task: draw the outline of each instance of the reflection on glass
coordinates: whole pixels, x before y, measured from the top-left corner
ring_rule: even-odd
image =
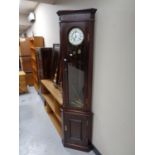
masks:
[[[82,70],[79,68],[78,68],[70,63],[68,63],[68,74],[69,90],[69,104],[73,107],[75,107],[82,108],[82,107],[84,103],[84,70]]]

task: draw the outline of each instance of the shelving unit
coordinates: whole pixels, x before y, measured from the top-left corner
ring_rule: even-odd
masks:
[[[30,44],[31,56],[32,72],[33,83],[36,90],[37,92],[39,88],[39,81],[38,72],[38,68],[37,61],[38,61],[37,59],[36,48],[40,47],[44,47],[44,38],[42,37],[32,37],[30,40]]]
[[[62,135],[62,127],[61,123],[62,125],[61,113],[61,109],[63,101],[62,100],[62,95],[61,91],[57,88],[55,87],[54,83],[50,80],[41,80],[41,85],[42,97],[44,98],[45,108],[45,109],[54,125],[57,130],[57,131],[61,137]]]

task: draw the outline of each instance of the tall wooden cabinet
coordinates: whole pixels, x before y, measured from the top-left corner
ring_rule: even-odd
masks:
[[[52,48],[36,48],[37,65],[38,67],[38,76],[39,80],[44,79],[50,79],[51,77],[51,68],[52,54],[52,50],[53,52]]]
[[[96,9],[85,9],[87,10],[82,10],[58,11],[57,14],[59,15],[60,25],[60,47],[62,55],[62,61],[63,61],[62,65],[63,71],[62,77],[63,94],[62,117],[62,132],[63,142],[64,146],[69,147],[80,150],[87,151],[92,149],[91,139],[92,131],[92,116],[91,107],[92,101],[91,103],[92,95],[92,83],[93,61],[93,47],[94,31],[94,27],[95,15]]]
[[[38,62],[37,57],[37,52],[36,48],[43,47],[44,47],[44,38],[42,37],[37,36],[35,37],[30,38],[29,47],[30,45],[31,54],[31,58],[32,72],[33,84],[37,92],[39,88],[39,84],[38,69],[38,65],[36,64],[38,64],[37,60]]]
[[[36,83],[38,90],[38,92],[42,98],[43,96],[41,94],[41,80],[44,79],[51,79],[51,68],[52,52],[52,48],[36,48],[36,52],[37,66],[38,70],[37,71],[38,75],[35,76],[38,76],[38,83]]]

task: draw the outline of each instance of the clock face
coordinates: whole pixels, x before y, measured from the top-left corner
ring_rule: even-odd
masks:
[[[71,44],[76,46],[81,44],[82,43],[84,39],[84,35],[83,31],[79,28],[74,28],[70,30],[68,37],[68,39]]]

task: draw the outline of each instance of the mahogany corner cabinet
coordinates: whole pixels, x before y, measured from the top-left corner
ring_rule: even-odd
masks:
[[[84,151],[90,151],[92,148],[91,138],[92,136],[92,113],[91,109],[92,101],[92,83],[93,61],[93,53],[94,31],[95,14],[98,9],[90,8],[92,9],[78,10],[62,10],[57,12],[59,17],[60,25],[60,44],[62,75],[62,90],[63,94],[62,115],[62,139],[64,146]]]

